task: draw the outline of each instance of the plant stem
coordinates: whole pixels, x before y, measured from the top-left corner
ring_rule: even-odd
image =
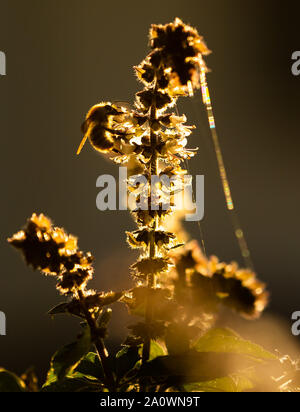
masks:
[[[147,203],[152,207],[151,197],[152,193],[151,176],[157,176],[158,172],[158,161],[156,148],[157,146],[157,137],[155,133],[152,128],[152,124],[156,119],[156,102],[154,101],[151,107],[150,112],[149,120],[150,128],[150,141],[152,152],[150,164],[149,169],[150,189],[149,196],[151,201]],[[151,291],[154,286],[155,288],[155,275],[156,274],[152,273],[147,276],[147,285],[148,291],[146,301],[145,317],[145,321],[146,325],[150,326],[153,316],[153,308],[151,296]],[[152,259],[156,257],[155,233],[157,229],[158,223],[157,215],[155,211],[154,223],[153,224],[152,230],[150,233],[149,258]],[[144,363],[149,359],[150,353],[151,338],[147,336],[144,342],[142,356],[142,362]],[[157,86],[155,82],[154,90],[157,91]]]
[[[97,324],[94,318],[86,306],[83,292],[79,288],[77,292],[78,294],[79,300],[87,322],[90,328],[91,333],[94,345],[96,349],[97,354],[102,365],[105,377],[107,382],[106,382],[109,389],[112,392],[116,390],[115,384],[115,380],[112,373],[108,360],[108,356],[107,351],[105,347],[103,339],[99,337]]]

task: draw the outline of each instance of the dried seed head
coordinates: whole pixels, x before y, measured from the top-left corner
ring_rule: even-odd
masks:
[[[57,289],[64,294],[74,293],[77,288],[84,289],[88,280],[92,278],[93,273],[92,262],[93,258],[90,253],[84,253],[78,250],[77,238],[72,235],[68,235],[63,228],[55,227],[49,218],[42,214],[38,215],[34,213],[25,225],[24,229],[14,235],[7,241],[22,252],[28,265],[30,265],[35,269],[39,269],[45,274],[50,274],[58,277]]]
[[[172,298],[171,292],[167,289],[158,289],[160,288],[150,290],[146,287],[135,287],[129,295],[124,295],[121,300],[127,305],[129,310],[131,314],[141,316],[145,316],[146,310],[146,304],[148,297],[153,304],[154,316],[155,319],[169,321],[175,317],[178,311],[178,306]]]
[[[133,232],[126,232],[127,236],[127,241],[132,248],[141,248],[141,247],[145,248],[149,247],[151,241],[152,231],[148,228],[144,228]],[[176,236],[170,232],[168,232],[161,230],[156,230],[154,233],[154,241],[156,245],[160,248],[171,244],[172,246]]]
[[[240,269],[236,270],[232,270],[232,265],[221,264],[220,266],[212,276],[213,290],[223,304],[238,312],[246,318],[258,318],[265,308],[268,302],[268,294],[265,289],[266,285],[258,280],[253,272],[249,270]]]
[[[59,282],[57,283],[56,287],[60,292],[62,294],[66,295],[70,294],[74,294],[78,289],[84,290],[88,281],[93,277],[93,268],[86,268],[84,269],[79,267],[72,271],[66,271],[60,274],[59,278],[60,278]]]
[[[188,243],[185,247],[174,251],[172,257],[175,264],[179,279],[175,281],[177,288],[183,285],[190,290],[191,301],[196,305],[205,306],[205,309],[215,310],[219,304],[227,306],[236,311],[241,315],[247,318],[253,319],[259,317],[265,308],[268,302],[268,294],[264,283],[260,282],[257,278],[254,272],[244,269],[239,269],[236,263],[227,264],[219,261],[215,256],[209,259],[204,257],[196,241]]]
[[[179,94],[188,92],[189,81],[194,89],[200,88],[199,73],[199,54],[206,55],[210,53],[202,37],[198,34],[197,30],[185,24],[177,17],[174,22],[164,25],[152,25],[150,31],[150,43],[151,47],[154,51],[152,55],[152,62],[158,67],[163,66],[165,70],[169,75],[170,88]]]
[[[145,278],[148,276],[146,275],[155,274],[159,274],[159,273],[168,271],[170,266],[171,266],[171,262],[166,258],[142,258],[139,260],[131,266],[132,272],[135,277],[140,278]]]
[[[63,229],[57,228],[53,228],[51,220],[42,214],[38,215],[34,213],[27,223],[23,230],[19,232],[9,239],[7,240],[15,247],[21,250],[28,265],[32,265],[34,269],[39,269],[47,273],[54,274],[58,274],[61,268],[63,261],[67,255],[73,253],[76,240],[72,235],[69,240],[69,236],[65,233]],[[77,245],[74,250],[77,251]]]

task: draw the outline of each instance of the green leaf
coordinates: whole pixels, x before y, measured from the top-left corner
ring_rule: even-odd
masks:
[[[25,384],[17,375],[2,368],[0,368],[0,392],[25,392],[26,386]]]
[[[163,356],[167,354],[167,353],[163,346],[155,340],[151,339],[150,346],[149,361],[150,361],[160,356]],[[142,356],[143,347],[141,344],[139,347],[139,352],[141,358]]]
[[[104,374],[103,369],[101,363],[97,354],[93,352],[88,352],[82,359],[78,365],[72,373],[73,375],[76,374],[76,375],[80,373],[84,376],[91,378],[97,379],[101,381],[104,377]]]
[[[152,360],[160,356],[162,356],[166,355],[166,353],[165,349],[162,347],[163,346],[156,341],[155,340],[151,340],[150,347],[150,351],[149,360]]]
[[[85,303],[86,307],[90,309],[99,310],[105,306],[109,305],[119,300],[122,296],[122,292],[110,292],[106,293],[102,292],[93,295],[85,296]],[[57,305],[51,309],[48,313],[51,316],[59,314],[71,314],[79,317],[84,318],[84,314],[82,310],[82,306],[79,300],[74,298],[68,302],[64,302]]]
[[[118,352],[116,356],[116,367],[117,375],[119,379],[124,376],[128,377],[136,375],[141,365],[143,345],[131,346],[128,345]],[[166,354],[165,349],[157,342],[151,339],[150,348],[149,361]]]
[[[52,316],[60,314],[65,314],[74,315],[80,318],[85,318],[84,314],[83,314],[80,302],[76,299],[74,299],[68,302],[64,302],[57,305],[47,312],[51,316]]]
[[[97,326],[98,324],[99,328],[103,328],[105,329],[107,328],[112,316],[112,310],[111,308],[107,308],[103,310],[103,311],[99,317],[97,321]]]
[[[199,335],[199,329],[197,326],[187,325],[184,321],[179,323],[170,323],[166,329],[165,338],[165,343],[169,354],[174,355],[186,352],[190,349],[190,341],[194,338]]]
[[[91,338],[89,328],[86,327],[82,335],[77,341],[67,345],[62,348],[55,353],[51,360],[50,369],[48,373],[46,382],[44,386],[46,386],[58,380],[61,380],[74,370],[84,356],[89,350],[91,345]]]
[[[203,382],[210,381],[227,376],[253,366],[256,362],[255,360],[243,355],[227,353],[199,353],[192,350],[184,354],[178,355],[160,356],[148,362],[141,367],[140,372],[140,376],[146,376],[154,378],[159,381],[168,382],[171,384],[180,384],[192,382]]]
[[[103,387],[101,383],[95,381],[91,381],[85,378],[71,377],[67,377],[61,380],[53,382],[46,386],[42,387],[42,392],[103,392]]]
[[[68,308],[69,304],[68,302],[63,302],[65,303],[61,303],[55,306],[48,311],[48,314],[52,316],[57,314],[61,314],[66,313],[68,312]]]
[[[50,310],[48,312],[49,315],[52,316],[60,314],[71,314],[79,317],[82,318],[84,317],[81,312],[81,309],[79,305],[76,305],[72,302],[65,302],[57,305]]]
[[[188,384],[184,385],[184,389],[188,392],[242,392],[254,388],[252,383],[246,376],[236,374],[222,378],[219,378],[211,381],[195,383]]]
[[[269,360],[276,360],[277,357],[260,346],[242,338],[237,334],[229,329],[223,329],[211,329],[194,344],[193,348],[199,352],[216,352],[231,353],[242,354],[252,356],[260,359]]]
[[[124,346],[124,348],[119,351],[116,355],[116,368],[117,378],[119,379],[121,378],[129,372],[136,364],[140,359],[139,350],[140,349],[136,346]]]

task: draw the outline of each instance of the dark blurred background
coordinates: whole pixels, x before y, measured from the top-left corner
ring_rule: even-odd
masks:
[[[35,365],[40,375],[45,373],[51,354],[60,346],[73,340],[78,330],[77,320],[61,317],[51,320],[45,312],[63,299],[57,294],[52,279],[48,279],[26,267],[19,254],[7,244],[6,239],[21,227],[32,212],[43,212],[68,231],[79,236],[81,249],[94,253],[96,264],[96,277],[92,286],[101,290],[119,289],[131,285],[127,268],[136,258],[126,247],[124,231],[134,227],[128,212],[99,212],[96,208],[96,179],[100,174],[109,173],[117,176],[118,169],[86,145],[78,158],[75,153],[81,138],[80,125],[89,107],[102,100],[131,102],[139,87],[131,68],[146,56],[148,30],[151,23],[166,23],[178,16],[198,29],[213,52],[206,60],[211,71],[208,78],[214,105],[217,125],[235,201],[259,277],[267,283],[271,294],[271,302],[265,319],[272,316],[280,320],[247,324],[232,320],[250,335],[255,329],[258,341],[267,341],[272,350],[280,344],[277,336],[279,328],[297,353],[300,338],[290,336],[291,313],[300,309],[299,246],[299,157],[300,153],[299,128],[300,77],[291,75],[291,52],[300,49],[299,20],[299,1],[280,2],[244,0],[171,0],[144,2],[135,0],[107,2],[96,0],[0,0],[0,49],[7,55],[7,76],[0,76],[1,196],[1,240],[0,310],[7,315],[7,336],[0,336],[0,365],[22,373],[27,366]],[[187,114],[190,123],[198,126],[190,141],[190,147],[200,146],[199,155],[190,162],[192,174],[205,174],[205,216],[203,228],[207,251],[229,261],[235,259],[242,263],[226,210],[205,114],[198,93],[193,100],[181,99],[178,110]],[[112,341],[116,342],[126,331],[126,311],[117,307],[117,314],[113,322]],[[188,223],[187,228],[193,237],[200,238],[197,223]],[[284,352],[287,348],[284,341],[279,349]]]

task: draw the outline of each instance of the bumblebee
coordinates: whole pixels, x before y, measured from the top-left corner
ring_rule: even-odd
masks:
[[[119,116],[124,114],[123,110],[112,103],[102,102],[92,107],[88,112],[85,120],[81,127],[81,131],[85,134],[77,150],[77,155],[79,155],[87,139],[89,140],[93,148],[98,151],[103,153],[107,153],[113,150],[115,141],[119,136],[125,134],[121,132],[113,129],[114,116]]]

